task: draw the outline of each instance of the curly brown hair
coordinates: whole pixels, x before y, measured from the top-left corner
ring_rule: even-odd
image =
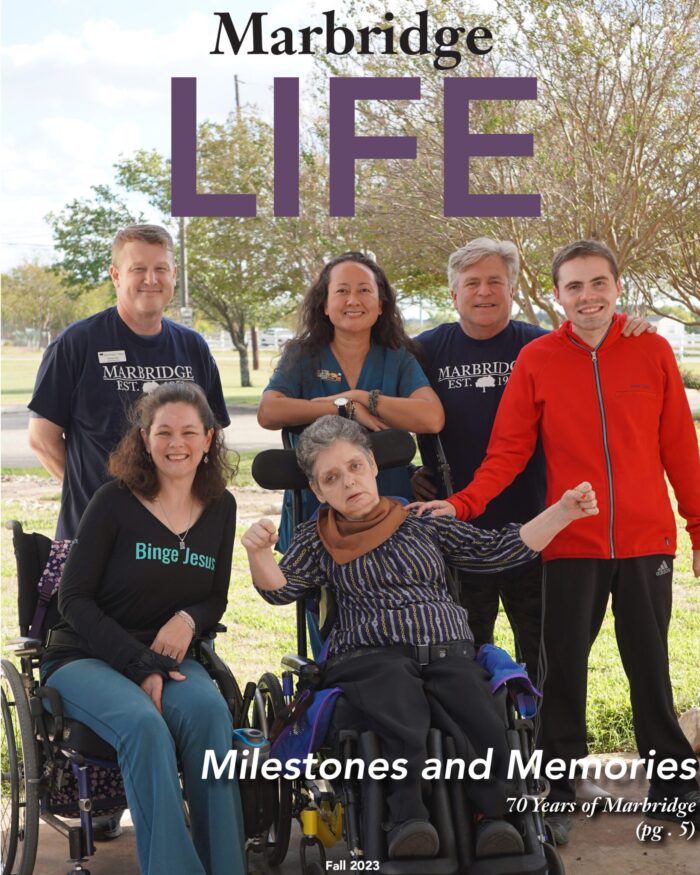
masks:
[[[284,351],[289,362],[316,355],[334,339],[334,326],[323,310],[327,299],[331,271],[339,264],[353,262],[368,268],[373,274],[377,283],[382,310],[371,330],[371,338],[376,344],[393,349],[406,348],[415,355],[417,346],[406,334],[402,318],[397,306],[397,296],[384,271],[371,257],[362,252],[348,251],[332,259],[325,264],[316,280],[307,291],[301,304],[296,336],[286,343]]]
[[[130,424],[119,444],[109,457],[108,471],[130,490],[150,500],[156,497],[160,488],[157,471],[142,439],[141,429],[149,433],[157,411],[165,405],[171,403],[184,403],[192,406],[197,412],[205,431],[213,428],[213,438],[207,454],[209,463],[200,462],[192,486],[192,495],[205,505],[219,498],[224,493],[227,484],[237,471],[237,464],[231,464],[224,442],[223,430],[217,422],[202,389],[192,382],[167,382],[141,397],[130,410],[129,416]]]

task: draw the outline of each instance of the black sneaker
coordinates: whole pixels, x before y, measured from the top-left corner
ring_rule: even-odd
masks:
[[[689,791],[683,795],[658,798],[648,798],[647,802],[655,806],[652,810],[645,811],[645,818],[657,820],[663,820],[677,823],[692,822],[696,827],[700,827],[700,789]]]
[[[437,856],[439,848],[439,838],[436,829],[427,821],[416,819],[412,819],[396,826],[390,831],[387,837],[389,859],[414,858],[425,858]]]
[[[505,820],[492,818],[483,818],[477,825],[475,854],[478,859],[499,856],[522,854],[524,850],[524,845],[522,837],[516,828]]]
[[[93,827],[93,837],[94,841],[110,841],[115,839],[122,835],[122,828],[120,823],[121,813],[117,815],[93,817],[92,823]]]
[[[566,845],[569,841],[569,835],[572,824],[571,818],[563,815],[551,815],[544,818],[545,827],[551,837],[552,843],[558,846]]]

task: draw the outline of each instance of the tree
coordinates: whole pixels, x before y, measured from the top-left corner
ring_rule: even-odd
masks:
[[[292,291],[299,282],[300,274],[297,261],[289,259],[271,212],[272,133],[269,126],[251,114],[230,116],[225,124],[203,123],[198,131],[199,189],[214,192],[256,193],[258,214],[255,218],[226,218],[194,217],[188,223],[190,282],[192,298],[205,315],[225,326],[239,355],[242,386],[251,386],[246,331],[258,324],[269,324],[277,314],[294,306]]]
[[[409,288],[439,289],[448,253],[471,238],[485,234],[512,239],[518,247],[522,266],[518,303],[532,322],[542,310],[556,326],[560,318],[552,304],[549,268],[554,249],[572,240],[589,236],[608,242],[628,279],[628,295],[653,306],[654,296],[665,289],[698,313],[698,162],[700,158],[700,7],[695,0],[500,0],[492,16],[468,14],[459,0],[422,4],[431,10],[430,32],[443,25],[489,25],[494,37],[492,53],[480,58],[465,56],[456,70],[436,73],[432,57],[391,57],[391,75],[421,75],[421,101],[359,102],[358,125],[362,132],[417,135],[418,161],[372,162],[369,185],[366,176],[359,187],[358,211],[371,216],[382,263]],[[537,101],[474,101],[470,106],[470,129],[478,133],[535,133],[534,158],[479,158],[471,161],[470,191],[542,193],[541,218],[446,218],[442,216],[443,80],[450,76],[529,76],[538,78]],[[386,57],[352,55],[342,59],[317,58],[322,74],[387,75]],[[384,5],[374,0],[362,1],[350,7],[351,20],[382,24]],[[394,21],[397,29],[415,23],[415,11],[408,10]]]
[[[59,213],[50,213],[46,218],[52,229],[56,248],[61,256],[60,270],[69,286],[73,287],[72,295],[78,295],[86,289],[109,279],[110,256],[112,239],[118,229],[126,225],[145,221],[143,215],[130,210],[123,199],[107,185],[92,186],[93,198],[74,199]]]
[[[31,260],[18,266],[2,276],[3,296],[3,330],[7,333],[31,330],[37,333],[41,341],[50,340],[70,323],[89,314],[91,302],[83,298],[76,300],[70,287],[60,272]],[[104,300],[105,288],[98,288],[98,293]]]

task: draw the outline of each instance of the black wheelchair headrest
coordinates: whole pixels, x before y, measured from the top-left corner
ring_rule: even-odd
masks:
[[[308,480],[297,464],[295,451],[290,449],[270,449],[260,453],[254,458],[252,466],[252,475],[257,484],[263,488],[276,490],[283,489],[299,490],[308,487]],[[415,455],[416,446],[413,438],[408,432],[396,429],[389,429],[369,434],[370,440],[377,465],[380,470],[408,465]]]

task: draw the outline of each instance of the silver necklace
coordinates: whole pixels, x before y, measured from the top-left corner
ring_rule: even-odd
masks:
[[[188,524],[187,529],[184,534],[180,536],[175,530],[169,519],[164,506],[157,496],[155,500],[160,506],[169,528],[174,535],[179,539],[179,549],[184,551],[186,547],[185,540],[189,533],[191,526],[193,503],[192,501],[188,518]]]

